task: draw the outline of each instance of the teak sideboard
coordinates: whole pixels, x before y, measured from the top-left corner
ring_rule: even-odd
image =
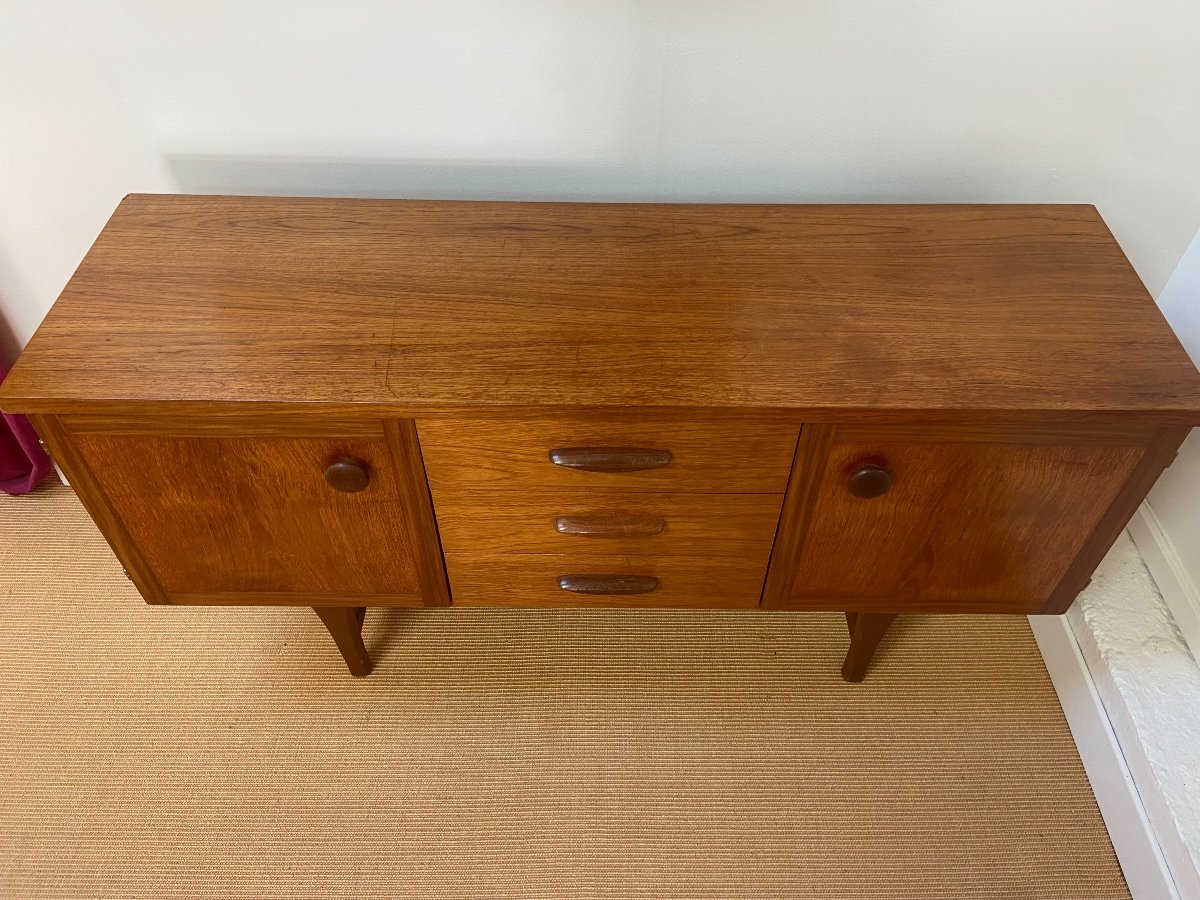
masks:
[[[287,604],[315,608],[355,676],[371,670],[360,632],[367,607],[465,605],[726,607],[845,612],[851,639],[842,675],[860,681],[890,621],[901,613],[1064,613],[1200,415],[1200,377],[1094,208],[1076,205],[728,205],[385,201],[132,194],[121,203],[0,390],[4,410],[28,413],[145,600],[160,604]]]

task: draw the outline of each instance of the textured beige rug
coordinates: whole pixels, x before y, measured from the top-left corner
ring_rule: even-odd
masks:
[[[7,897],[526,897],[1115,898],[1128,896],[1082,768],[1026,623],[1018,618],[912,618],[895,628],[865,684],[847,686],[837,675],[846,637],[840,616],[724,612],[455,610],[370,612],[365,633],[379,663],[370,679],[351,680],[314,614],[305,609],[150,608],[143,605],[69,490],[54,486],[22,499],[0,498],[0,634],[0,893]]]

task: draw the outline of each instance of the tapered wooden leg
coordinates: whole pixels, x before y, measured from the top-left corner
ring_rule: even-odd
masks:
[[[351,674],[359,677],[368,675],[372,668],[372,662],[363,642],[361,632],[366,613],[366,607],[313,607],[314,612],[318,615],[326,627],[343,657]]]
[[[897,614],[883,613],[846,613],[847,624],[850,632],[850,645],[842,669],[843,679],[848,682],[862,682],[878,646]]]

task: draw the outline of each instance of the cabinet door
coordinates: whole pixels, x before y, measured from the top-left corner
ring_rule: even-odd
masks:
[[[812,426],[804,428],[764,597],[764,606],[839,610],[1043,612],[1067,572],[1146,453],[1150,434],[1039,435],[1004,429],[908,429],[897,433],[878,428]]]
[[[447,602],[445,578],[415,432],[411,422],[364,422],[345,426],[349,436],[305,433],[304,426],[251,425],[252,433],[204,433],[204,423],[95,424],[76,429],[68,422],[83,494],[90,483],[124,535],[107,535],[115,543],[125,537],[153,585],[167,602],[440,604]]]

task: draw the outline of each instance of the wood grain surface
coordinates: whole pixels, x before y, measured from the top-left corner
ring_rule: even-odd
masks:
[[[1060,205],[856,206],[514,203],[131,195],[120,205],[0,391],[0,407],[17,411],[94,410],[96,402],[288,403],[389,406],[400,409],[495,406],[742,408],[884,412],[962,411],[980,418],[1010,412],[1127,414],[1166,424],[1200,424],[1200,377],[1093,207]]]
[[[1067,570],[1051,598],[1041,611],[1052,614],[1065,613],[1078,595],[1090,582],[1092,575],[1128,524],[1154,484],[1163,472],[1174,460],[1182,443],[1188,437],[1191,428],[1167,426],[1156,430],[1149,446],[1137,466],[1126,480],[1101,519],[1095,525]]]
[[[845,434],[830,426],[810,426],[804,431],[764,594],[764,606],[798,609],[917,611],[1043,612],[1064,575],[1143,458],[1154,435],[1146,433],[1139,445],[1088,444],[1084,435],[1074,444],[991,442],[976,434],[968,441],[935,432],[923,441],[915,431],[892,439],[861,440],[850,427]],[[880,496],[864,498],[852,494],[848,480],[866,463],[889,471],[894,483]]]
[[[375,604],[388,597],[397,605],[446,603],[446,591],[431,513],[423,516],[415,498],[426,491],[411,460],[396,458],[406,439],[401,433],[387,439],[350,438],[128,436],[79,433],[69,439],[95,481],[87,487],[105,497],[137,552],[166,594],[236,594],[255,602],[272,593],[335,598],[338,605],[357,595],[370,596]],[[330,488],[323,473],[330,460],[351,455],[370,467],[369,485],[359,493],[345,493]]]
[[[750,559],[680,557],[646,554],[520,554],[446,553],[453,606],[601,606],[751,608],[759,606],[763,579],[763,563]],[[571,574],[611,574],[652,576],[658,579],[657,589],[647,594],[603,596],[574,593],[559,588],[558,578]]]
[[[37,431],[50,450],[57,465],[61,467],[78,497],[120,561],[126,577],[130,579],[146,602],[152,604],[167,603],[168,599],[156,575],[135,545],[117,510],[102,490],[98,479],[70,433],[64,426],[60,417],[41,415],[30,417]]]
[[[499,488],[525,491],[552,488],[597,491],[647,491],[782,493],[786,487],[799,430],[798,426],[742,417],[735,421],[679,419],[644,414],[640,416],[591,410],[571,416],[539,416],[533,411],[522,417],[448,416],[422,418],[417,425],[431,488],[440,504],[445,493]],[[671,461],[662,467],[623,472],[583,471],[553,464],[548,455],[553,448],[584,445],[621,447],[635,445],[671,451]]]
[[[783,497],[779,494],[706,494],[594,491],[572,490],[523,492],[483,490],[439,493],[435,500],[442,545],[447,553],[570,553],[581,557],[645,553],[670,556],[750,558],[764,567],[771,547]],[[623,537],[565,535],[556,530],[555,521],[559,516],[596,516],[600,515],[658,517],[666,524],[657,534]]]

